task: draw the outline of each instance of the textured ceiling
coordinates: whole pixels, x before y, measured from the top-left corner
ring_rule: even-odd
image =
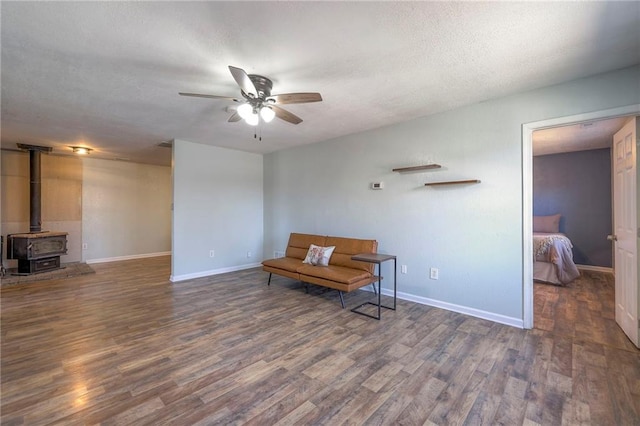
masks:
[[[52,146],[56,152],[69,152],[68,145],[86,145],[95,149],[94,156],[169,165],[170,150],[156,146],[164,140],[178,139],[259,153],[320,141],[387,125],[526,90],[537,88],[640,63],[640,3],[632,2],[162,2],[1,2],[1,42],[2,148],[14,148],[16,142]],[[244,123],[227,123],[233,101],[180,97],[178,91],[238,96],[240,91],[227,69],[230,64],[273,79],[273,93],[316,91],[322,94],[324,102],[286,106],[289,110],[305,120],[297,126],[278,120],[261,127],[262,142],[254,138],[254,129]]]
[[[611,148],[614,134],[621,129],[629,118],[627,117],[621,117],[612,119],[587,122],[569,126],[564,126],[535,131],[533,134],[533,154],[534,156],[606,148]]]

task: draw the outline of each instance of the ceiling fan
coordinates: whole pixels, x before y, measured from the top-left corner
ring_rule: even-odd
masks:
[[[243,119],[250,125],[257,125],[260,121],[269,122],[275,117],[296,125],[302,122],[301,118],[279,106],[285,104],[306,103],[322,101],[321,93],[294,93],[271,95],[272,81],[264,76],[253,74],[248,74],[241,68],[229,66],[229,70],[240,88],[243,99],[225,96],[212,95],[180,92],[179,95],[186,96],[219,99],[226,99],[241,103],[227,121],[236,122]]]

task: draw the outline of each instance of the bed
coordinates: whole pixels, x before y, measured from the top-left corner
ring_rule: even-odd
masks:
[[[569,238],[565,234],[558,232],[560,215],[555,215],[551,216],[538,216],[534,217],[533,228],[533,252],[534,256],[533,273],[534,280],[558,285],[565,285],[577,278],[580,274],[573,260],[572,244]]]

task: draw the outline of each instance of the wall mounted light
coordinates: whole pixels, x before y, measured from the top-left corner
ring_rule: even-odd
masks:
[[[78,146],[70,146],[70,147],[73,151],[73,153],[81,155],[85,155],[89,154],[92,150],[91,148]]]

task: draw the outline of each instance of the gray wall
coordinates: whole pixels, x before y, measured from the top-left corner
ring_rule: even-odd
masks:
[[[612,244],[605,238],[611,233],[612,225],[611,158],[610,149],[593,150],[533,157],[533,203],[534,215],[542,215],[561,214],[560,231],[566,234],[573,242],[574,261],[578,264],[605,267],[612,267]]]
[[[265,220],[265,254],[284,249],[290,232],[306,232],[378,239],[380,251],[398,255],[398,265],[407,264],[408,274],[398,274],[398,289],[402,297],[515,325],[523,325],[523,220],[522,124],[634,104],[640,100],[640,67],[633,67],[622,70],[485,102],[399,124],[315,144],[279,151],[265,156]],[[430,161],[444,165],[440,170],[421,173],[401,174],[392,172],[391,168],[422,164]],[[465,178],[482,179],[481,184],[443,187],[424,187],[424,182]],[[383,180],[386,189],[379,191],[369,190],[369,183]],[[429,280],[429,267],[439,267],[440,280]],[[383,277],[393,276],[389,270],[383,268]],[[389,288],[391,280],[385,279],[383,286]]]
[[[83,169],[82,208],[82,242],[87,245],[83,251],[83,260],[89,263],[170,253],[171,247],[171,167],[98,159],[85,157],[82,161]]]
[[[177,281],[255,266],[263,257],[263,160],[261,155],[175,140],[173,159],[173,195],[174,199],[173,226],[172,280]],[[214,249],[214,258],[208,255]],[[246,254],[251,251],[251,258]]]

